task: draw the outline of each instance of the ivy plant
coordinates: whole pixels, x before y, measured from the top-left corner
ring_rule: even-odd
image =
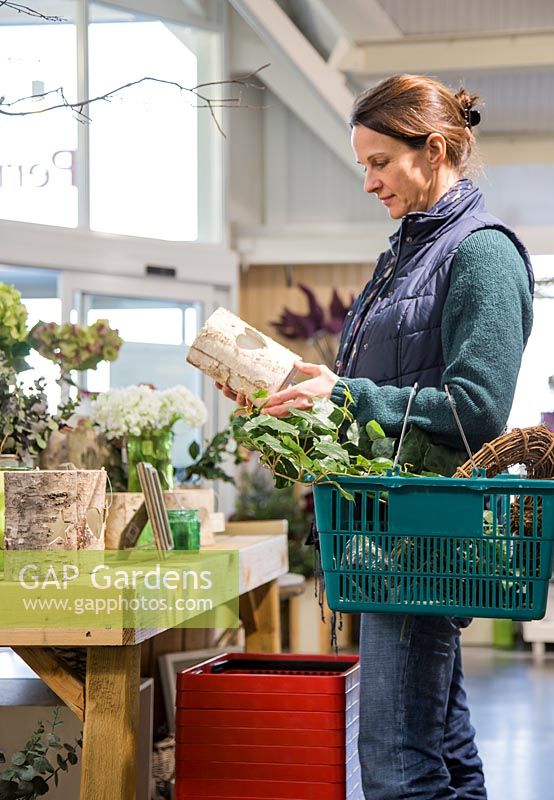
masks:
[[[67,772],[69,767],[78,763],[77,749],[82,747],[82,738],[75,739],[75,744],[64,743],[55,730],[64,723],[59,717],[61,709],[57,706],[54,710],[52,720],[47,724],[40,721],[23,748],[12,755],[10,765],[0,770],[0,800],[33,800],[47,794],[52,784],[58,785],[60,772]],[[5,755],[0,750],[0,763],[6,764]]]
[[[282,419],[264,413],[264,407],[243,409],[235,428],[235,436],[240,444],[250,450],[260,451],[261,461],[273,471],[277,488],[290,487],[294,482],[311,483],[330,482],[335,483],[343,495],[351,499],[351,495],[335,481],[339,475],[363,477],[370,475],[385,475],[393,466],[393,458],[397,443],[395,439],[387,436],[379,423],[373,419],[361,428],[350,411],[352,396],[346,386],[344,406],[338,406],[328,399],[314,398],[311,410],[290,409],[288,418]],[[412,425],[405,438],[397,461],[402,465],[401,476],[419,475],[429,476],[450,475],[464,459],[463,455],[446,447],[433,444],[426,433]],[[256,396],[263,399],[267,393],[259,392]]]

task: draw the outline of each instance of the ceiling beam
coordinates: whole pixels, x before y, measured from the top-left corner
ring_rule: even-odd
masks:
[[[396,73],[431,73],[459,71],[496,71],[537,67],[554,66],[554,32],[525,34],[474,36],[470,38],[444,37],[433,39],[405,39],[390,41],[372,41],[352,47],[342,58],[337,66],[344,72],[364,76],[385,76]]]
[[[281,8],[275,0],[229,0],[232,6],[270,48],[284,56],[302,77],[318,95],[325,99],[330,108],[342,119],[346,119],[352,104],[353,98],[351,93],[345,85],[344,76],[337,70],[329,66]]]
[[[235,8],[241,7],[240,17],[231,15],[231,67],[235,75],[246,73],[270,61],[270,66],[259,74],[261,81],[321,140],[352,170],[358,174],[352,153],[346,120],[354,99],[352,93],[343,85],[344,77],[325,62],[273,0],[229,0]]]
[[[345,35],[354,41],[360,41],[378,39],[400,38],[402,33],[385,11],[377,0],[334,0],[322,0],[341,27]]]

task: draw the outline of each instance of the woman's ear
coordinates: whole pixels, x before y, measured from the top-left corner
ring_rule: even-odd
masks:
[[[430,134],[427,139],[426,144],[427,153],[430,165],[433,170],[437,169],[445,162],[447,153],[446,141],[443,135],[437,132]]]

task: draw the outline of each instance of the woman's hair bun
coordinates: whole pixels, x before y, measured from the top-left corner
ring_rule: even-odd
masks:
[[[454,96],[459,103],[462,116],[466,127],[471,128],[479,124],[481,117],[480,112],[473,107],[479,100],[479,96],[476,94],[471,94],[462,87]]]

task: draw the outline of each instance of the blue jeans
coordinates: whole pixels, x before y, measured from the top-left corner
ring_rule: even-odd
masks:
[[[453,618],[433,616],[408,616],[392,614],[362,614],[360,644],[360,731],[358,747],[361,765],[363,792],[367,800],[486,800],[482,763],[477,752],[464,689],[458,626]]]

